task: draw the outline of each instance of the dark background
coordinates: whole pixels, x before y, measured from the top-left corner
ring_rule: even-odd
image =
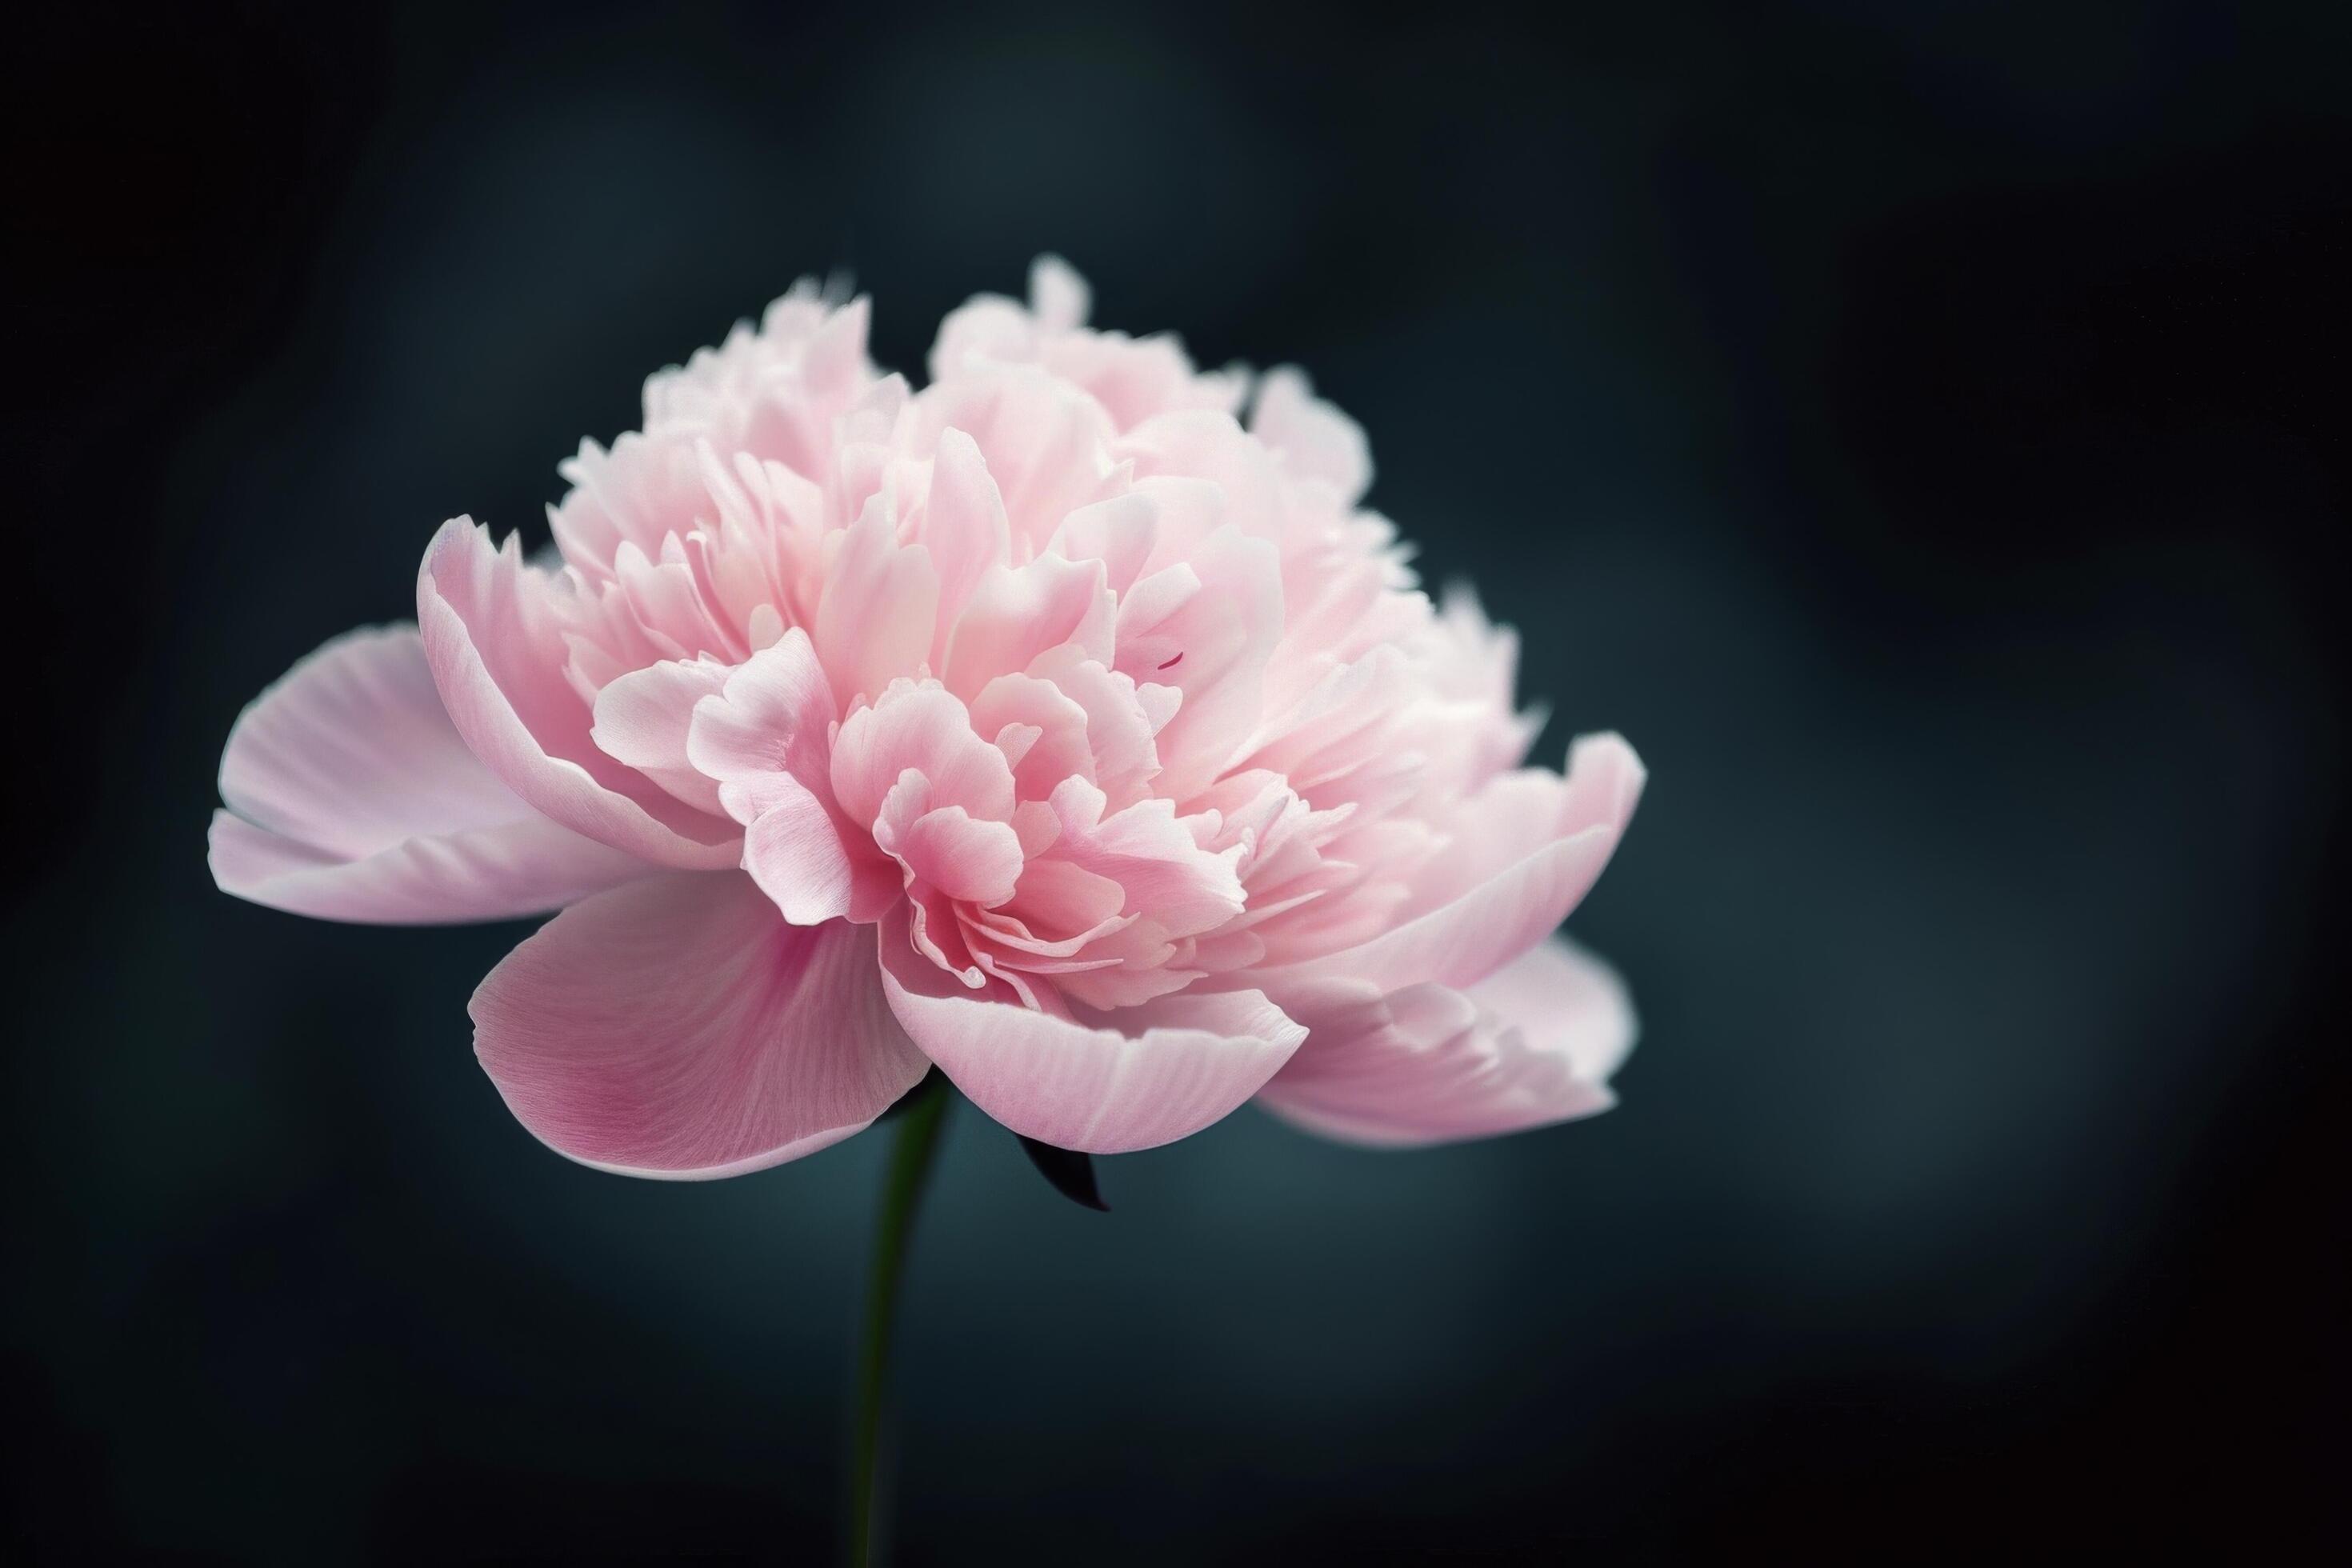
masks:
[[[9,868],[6,1538],[18,1555],[188,1554],[283,1560],[833,1552],[849,1348],[883,1139],[719,1185],[639,1184],[566,1164],[514,1125],[469,1056],[465,997],[525,926],[399,931],[308,923],[218,896],[203,866],[215,761],[239,705],[327,636],[412,613],[415,563],[436,523],[463,510],[539,540],[559,457],[635,423],[637,384],[809,272],[847,268],[875,295],[877,357],[915,372],[940,313],[1055,248],[1090,274],[1108,325],[1178,329],[1205,360],[1300,361],[1372,434],[1378,505],[1526,635],[1525,689],[1555,704],[1548,758],[1577,730],[1621,727],[1654,775],[1629,843],[1573,928],[1626,971],[1647,1025],[1614,1113],[1581,1126],[1405,1157],[1319,1144],[1250,1111],[1177,1147],[1104,1163],[1108,1218],[1056,1199],[982,1117],[959,1114],[911,1275],[903,1342],[900,1554],[907,1563],[1917,1558],[2225,1545],[2243,1558],[2341,1534],[2343,1255],[2340,940],[2347,494],[2339,297],[2352,279],[2352,33],[2343,7],[1616,5],[1543,32],[1463,4],[1418,23],[1250,5],[1016,18],[888,5],[856,11],[44,6],[10,23],[8,116]]]

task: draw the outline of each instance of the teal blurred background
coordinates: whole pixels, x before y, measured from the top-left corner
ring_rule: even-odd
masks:
[[[1624,969],[1646,1023],[1614,1113],[1579,1126],[1411,1156],[1323,1145],[1250,1111],[1176,1147],[1101,1163],[1110,1216],[1055,1198],[1003,1132],[960,1107],[908,1286],[899,1560],[940,1563],[1974,1558],[2205,1545],[2252,1556],[2344,1520],[2321,1496],[2343,1398],[2339,1081],[2346,467],[2341,296],[2352,268],[2352,28],[2338,6],[1628,6],[1534,24],[1467,5],[1415,23],[1260,5],[982,16],[980,9],[75,7],[18,19],[5,65],[15,562],[7,1009],[7,1536],[20,1559],[158,1555],[317,1563],[456,1557],[831,1556],[853,1325],[883,1141],[719,1185],[637,1184],[563,1163],[513,1124],[470,1057],[465,998],[527,925],[397,931],[308,923],[215,894],[202,848],[219,746],[241,704],[328,636],[412,613],[415,562],[436,523],[462,510],[539,542],[559,458],[635,424],[638,384],[807,273],[845,268],[876,298],[876,357],[916,373],[940,313],[1056,249],[1089,274],[1105,325],[1180,331],[1205,361],[1300,362],[1371,434],[1377,506],[1525,636],[1524,692],[1553,706],[1545,759],[1584,729],[1623,730],[1654,773],[1628,843],[1570,929]]]

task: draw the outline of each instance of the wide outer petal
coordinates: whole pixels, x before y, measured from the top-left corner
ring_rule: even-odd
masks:
[[[1471,884],[1356,948],[1251,977],[1286,1006],[1307,987],[1344,979],[1370,981],[1388,990],[1429,980],[1460,989],[1488,976],[1553,931],[1590,890],[1611,858],[1639,799],[1646,771],[1622,738],[1606,733],[1580,738],[1572,748],[1566,781],[1530,769],[1489,785],[1512,809],[1483,809],[1477,796],[1465,805],[1462,839],[1453,849],[1448,879]],[[1540,809],[1527,809],[1529,784],[1543,791]]]
[[[928,1065],[893,1017],[876,969],[874,930],[837,921],[806,928],[789,925],[746,876],[731,873],[658,875],[572,906],[520,945],[487,977],[470,1002],[478,1056],[509,1106],[535,1136],[572,1160],[618,1173],[692,1180],[745,1173],[813,1152],[862,1130],[920,1079]]]
[[[735,864],[741,850],[737,825],[682,803],[604,753],[591,739],[592,711],[564,679],[562,640],[511,537],[504,550],[494,548],[481,528],[463,517],[446,523],[425,552],[418,581],[419,620],[434,680],[458,733],[491,771],[540,812],[585,835],[658,865],[713,869]]]
[[[222,890],[257,903],[311,917],[382,923],[434,923],[502,919],[553,909],[646,872],[645,863],[547,820],[512,794],[467,749],[444,710],[414,626],[360,629],[333,639],[300,661],[247,708],[231,731],[220,768],[220,790],[230,809],[216,814],[210,833],[210,866]]]
[[[890,1005],[917,1044],[978,1107],[1014,1132],[1066,1149],[1104,1155],[1154,1147],[1190,1135],[1223,1118],[1257,1091],[1297,1047],[1306,1032],[1263,995],[1251,991],[1176,995],[1084,1021],[1029,1008],[1010,998],[970,992],[911,946],[908,915],[902,907],[881,924],[882,975]]]
[[[1295,1013],[1309,1029],[1308,1040],[1257,1097],[1263,1106],[1307,1131],[1347,1142],[1386,1147],[1406,1147],[1502,1134],[1590,1115],[1615,1103],[1606,1081],[1634,1042],[1638,1025],[1624,987],[1612,969],[1565,939],[1554,937],[1465,992],[1424,983],[1382,995],[1366,982],[1341,982],[1294,1002]]]

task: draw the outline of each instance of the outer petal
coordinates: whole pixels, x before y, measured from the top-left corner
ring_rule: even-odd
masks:
[[[1502,1134],[1592,1114],[1614,1104],[1606,1081],[1636,1038],[1637,1023],[1622,984],[1609,967],[1564,939],[1554,938],[1464,993],[1427,984],[1381,995],[1368,983],[1342,982],[1295,1005],[1309,1039],[1258,1096],[1261,1104],[1307,1130],[1340,1140],[1380,1146],[1401,1147]]]
[[[1606,866],[1638,801],[1646,773],[1630,746],[1614,733],[1580,738],[1571,751],[1570,777],[1534,787],[1549,776],[1532,773],[1506,775],[1488,787],[1497,800],[1475,797],[1464,807],[1464,834],[1443,867],[1445,898],[1359,947],[1255,976],[1269,994],[1288,1004],[1310,986],[1342,979],[1369,980],[1387,989],[1428,981],[1460,988],[1481,980],[1551,932],[1590,889]]]
[[[1083,327],[1091,312],[1091,289],[1083,277],[1062,258],[1048,253],[1034,258],[1029,276],[1031,308],[1040,325],[1048,331],[1066,331]]]
[[[513,795],[467,749],[440,702],[416,628],[391,626],[355,631],[330,642],[302,660],[246,709],[232,731],[221,763],[220,789],[231,810],[216,814],[210,835],[213,875],[224,891],[268,906],[319,918],[391,923],[446,922],[505,918],[552,909],[647,871],[645,863],[544,819]]]
[[[570,1159],[622,1174],[698,1179],[745,1173],[813,1152],[863,1129],[921,1078],[927,1064],[895,1021],[877,977],[873,931],[837,921],[808,928],[789,925],[747,878],[733,873],[651,878],[570,908],[509,954],[479,986],[470,1004],[478,1057],[510,1109],[533,1134]]]
[[[1248,991],[1169,996],[1146,1005],[1097,1016],[1102,1027],[970,992],[913,949],[903,908],[881,926],[883,981],[892,1008],[920,1047],[982,1110],[1017,1133],[1085,1153],[1117,1153],[1157,1146],[1192,1134],[1222,1119],[1257,1091],[1297,1049],[1306,1032],[1262,994]]]
[[[1356,422],[1328,403],[1315,397],[1304,372],[1286,365],[1269,372],[1262,380],[1252,414],[1251,430],[1280,455],[1287,470],[1297,477],[1329,484],[1342,504],[1352,505],[1370,485],[1372,466],[1365,436]]]
[[[740,851],[736,826],[682,804],[601,752],[590,737],[592,712],[562,674],[565,656],[537,578],[530,575],[511,536],[505,550],[493,549],[484,531],[463,518],[446,523],[425,555],[418,584],[419,621],[434,679],[459,736],[501,780],[539,811],[583,834],[659,865],[714,869],[733,864]]]

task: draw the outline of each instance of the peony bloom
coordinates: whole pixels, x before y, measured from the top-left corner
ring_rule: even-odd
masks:
[[[225,891],[303,915],[379,922],[471,921],[562,910],[489,973],[470,1003],[478,1058],[518,1118],[560,1153],[605,1170],[667,1178],[737,1174],[809,1153],[865,1128],[936,1065],[976,1105],[1017,1133],[1072,1151],[1121,1152],[1183,1138],[1254,1099],[1302,1127],[1362,1143],[1411,1144],[1504,1132],[1599,1110],[1634,1025],[1614,975],[1551,933],[1599,876],[1635,806],[1643,769],[1613,734],[1576,742],[1567,775],[1521,764],[1539,722],[1512,710],[1516,644],[1464,594],[1433,605],[1386,520],[1359,506],[1372,473],[1363,434],[1295,374],[1200,373],[1174,341],[1089,330],[1084,282],[1050,258],[1035,267],[1029,304],[982,296],[942,323],[923,391],[868,363],[865,300],[836,306],[805,285],[645,388],[643,429],[574,456],[542,559],[460,517],[432,539],[417,577],[417,625],[352,632],[310,655],[246,710],[226,742],[210,865]]]

